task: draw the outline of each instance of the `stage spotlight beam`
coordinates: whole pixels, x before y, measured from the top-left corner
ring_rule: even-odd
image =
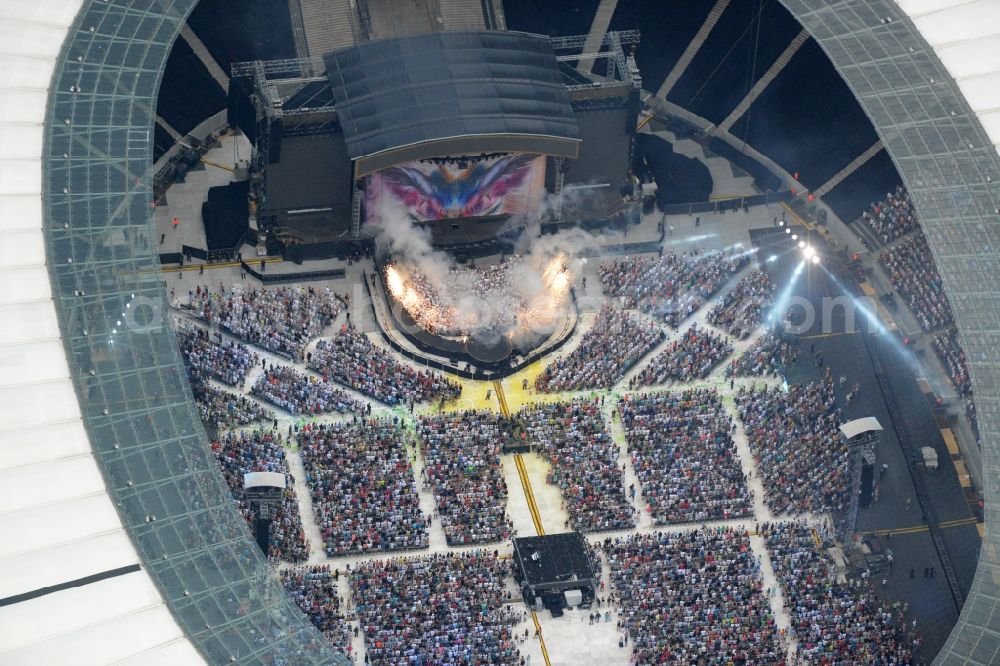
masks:
[[[769,322],[774,323],[780,322],[784,315],[784,311],[791,299],[795,286],[805,267],[806,262],[803,258],[793,271],[790,279],[775,301],[770,313],[767,318]]]

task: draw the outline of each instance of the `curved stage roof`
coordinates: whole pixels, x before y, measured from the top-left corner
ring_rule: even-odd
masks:
[[[441,32],[372,42],[327,54],[324,58],[350,157],[355,160],[358,177],[412,159],[489,152],[524,152],[576,158],[581,140],[571,104],[550,40],[543,36],[512,32],[480,31],[476,32]]]

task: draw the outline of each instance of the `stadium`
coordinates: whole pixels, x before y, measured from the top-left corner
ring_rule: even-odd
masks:
[[[5,490],[0,516],[0,662],[14,664],[1000,664],[1000,576],[997,329],[1000,228],[1000,4],[995,0],[699,0],[687,3],[609,0],[0,0],[0,90],[0,477]]]

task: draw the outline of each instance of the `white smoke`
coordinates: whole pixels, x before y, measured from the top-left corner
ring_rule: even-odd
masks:
[[[484,289],[479,278],[481,274],[457,263],[452,255],[433,247],[430,231],[412,223],[404,206],[394,210],[382,210],[381,223],[374,230],[379,244],[390,252],[393,264],[409,279],[421,274],[434,291],[434,305],[442,311],[453,310],[463,332],[483,339],[518,328],[522,334],[527,329],[535,329],[539,335],[548,332],[560,321],[566,310],[568,297],[555,300],[543,277],[555,258],[559,257],[568,274],[569,287],[582,272],[588,251],[604,243],[615,243],[617,234],[602,233],[601,239],[579,228],[570,228],[554,234],[541,235],[541,218],[555,207],[555,195],[548,195],[541,210],[535,215],[511,217],[504,229],[524,228],[515,248],[516,259],[507,256],[508,267],[500,289]],[[571,210],[579,217],[581,210],[593,210],[593,219],[605,217],[606,197],[589,188],[564,191],[562,205],[564,211]],[[515,321],[517,312],[531,312],[531,321]]]
[[[454,259],[449,255],[433,247],[430,231],[411,222],[404,207],[400,206],[391,209],[383,207],[380,223],[375,229],[375,235],[380,246],[386,247],[392,256],[402,260],[403,264],[422,273],[435,288],[443,288],[449,271],[454,264]]]

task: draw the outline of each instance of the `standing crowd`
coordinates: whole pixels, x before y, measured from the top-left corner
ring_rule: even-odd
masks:
[[[462,386],[441,374],[427,370],[416,370],[395,358],[387,351],[373,344],[366,335],[348,324],[343,324],[338,335],[330,339],[321,339],[308,357],[308,365],[325,378],[337,382],[389,405],[406,405],[438,399],[450,400],[459,397]]]
[[[287,366],[272,365],[258,377],[251,390],[253,394],[291,414],[315,415],[336,412],[342,413],[349,412],[361,413],[364,407],[362,403],[342,390],[334,384],[317,377],[307,375]]]
[[[272,430],[256,430],[252,432],[228,432],[220,440],[211,443],[211,448],[218,462],[238,508],[247,520],[252,532],[256,530],[255,514],[245,498],[244,487],[244,474],[252,472],[275,472],[283,474],[286,480],[286,487],[283,499],[277,506],[270,521],[269,559],[275,563],[280,560],[291,562],[303,562],[309,557],[309,545],[305,537],[292,475],[289,469],[283,438]]]
[[[560,489],[569,518],[569,528],[585,532],[626,529],[635,526],[634,508],[625,492],[623,466],[618,463],[619,450],[606,428],[601,412],[601,400],[578,399],[568,403],[540,403],[521,410],[518,415],[532,444],[553,465],[547,481]]]
[[[690,389],[680,393],[627,396],[619,403],[621,418],[634,468],[639,479],[647,509],[657,525],[727,519],[753,515],[751,498],[731,434],[734,424],[723,408],[716,391],[709,389]]]
[[[957,331],[954,327],[945,332],[932,337],[932,345],[939,359],[946,370],[959,395],[964,397],[972,394],[971,378],[969,372],[965,354],[959,343]]]
[[[740,387],[736,396],[736,404],[765,489],[767,503],[774,514],[840,512],[847,507],[850,485],[848,477],[849,452],[839,433],[840,411],[836,406],[832,376],[828,368],[823,379],[815,383],[791,385],[786,392],[782,387]]]
[[[329,565],[314,565],[288,568],[279,570],[280,579],[286,591],[299,608],[305,613],[331,644],[351,655],[351,634],[337,589],[340,572],[331,572]]]
[[[611,569],[611,580],[621,619],[619,628],[631,639],[633,646],[632,662],[638,664],[690,664],[727,666],[731,664],[778,664],[784,661],[784,648],[780,643],[768,600],[762,588],[759,558],[752,553],[747,530],[732,528],[703,528],[681,533],[658,532],[632,535],[605,542],[604,547]]]
[[[267,350],[303,361],[307,344],[335,320],[348,299],[332,292],[329,288],[316,289],[309,287],[247,288],[241,285],[234,286],[227,292],[221,283],[219,292],[210,292],[208,288],[199,286],[188,296],[188,306],[195,315],[245,341]]]
[[[868,210],[862,212],[862,219],[871,229],[882,245],[886,245],[917,229],[918,225],[915,210],[908,191],[898,184],[894,192],[888,192],[883,200],[871,203]]]
[[[314,516],[329,557],[375,551],[428,548],[427,518],[422,512],[413,473],[402,430],[389,419],[366,419],[353,423],[307,425],[299,432],[298,439],[306,477],[312,495]]]
[[[730,362],[726,368],[725,377],[771,376],[777,377],[798,360],[797,340],[793,338],[789,340],[784,337],[777,328],[771,328],[758,339],[745,351]]]
[[[495,552],[478,551],[465,553],[367,562],[356,567],[350,576],[351,589],[366,642],[367,660],[372,666],[463,665],[518,666],[520,658],[512,628],[524,613],[511,604],[513,594],[505,588],[506,567]]]
[[[420,418],[417,425],[417,433],[425,457],[424,479],[433,492],[438,513],[448,544],[453,546],[488,543],[507,539],[511,533],[511,524],[505,513],[508,491],[500,466],[501,443],[509,438],[511,425],[508,420],[489,411],[467,411]]]
[[[179,329],[179,346],[192,378],[212,378],[234,387],[242,388],[248,373],[259,361],[259,356],[242,344],[236,344],[224,339],[216,332],[216,341],[210,340],[208,331],[191,325]]]
[[[191,384],[194,397],[202,421],[207,427],[219,430],[225,430],[248,425],[258,422],[271,421],[273,417],[271,412],[247,396],[215,388],[206,382],[193,380]]]
[[[760,270],[754,269],[740,280],[734,288],[724,296],[720,303],[711,309],[708,315],[708,322],[740,340],[746,339],[761,322],[763,316],[772,304],[774,287],[768,275]]]
[[[798,655],[804,664],[873,664],[901,666],[918,663],[915,656],[922,641],[915,629],[916,621],[908,630],[903,610],[892,608],[878,599],[872,590],[866,576],[841,580],[836,574],[826,549],[834,545],[803,522],[762,524],[760,532],[765,536],[775,574],[785,591],[787,608],[791,616],[791,627],[798,641]]]
[[[623,306],[628,309],[638,309],[675,328],[698,309],[736,273],[747,263],[747,254],[736,249],[728,252],[701,252],[696,249],[678,256],[672,248],[667,255],[657,257],[643,256],[602,265],[599,270],[605,293],[621,299]]]
[[[913,314],[924,331],[928,331],[952,324],[952,309],[943,289],[943,284],[925,236],[920,232],[881,252],[879,260],[888,275],[893,287],[902,294]]]
[[[688,330],[661,352],[652,358],[643,370],[630,381],[630,387],[659,385],[671,382],[684,382],[708,377],[712,369],[724,360],[733,350],[733,346],[724,335],[713,332],[705,327],[700,328],[693,323]]]
[[[659,344],[665,337],[663,330],[637,316],[604,304],[599,312],[592,328],[585,333],[576,349],[548,365],[537,378],[535,384],[537,390],[543,392],[553,392],[608,388],[612,387],[643,357]]]

